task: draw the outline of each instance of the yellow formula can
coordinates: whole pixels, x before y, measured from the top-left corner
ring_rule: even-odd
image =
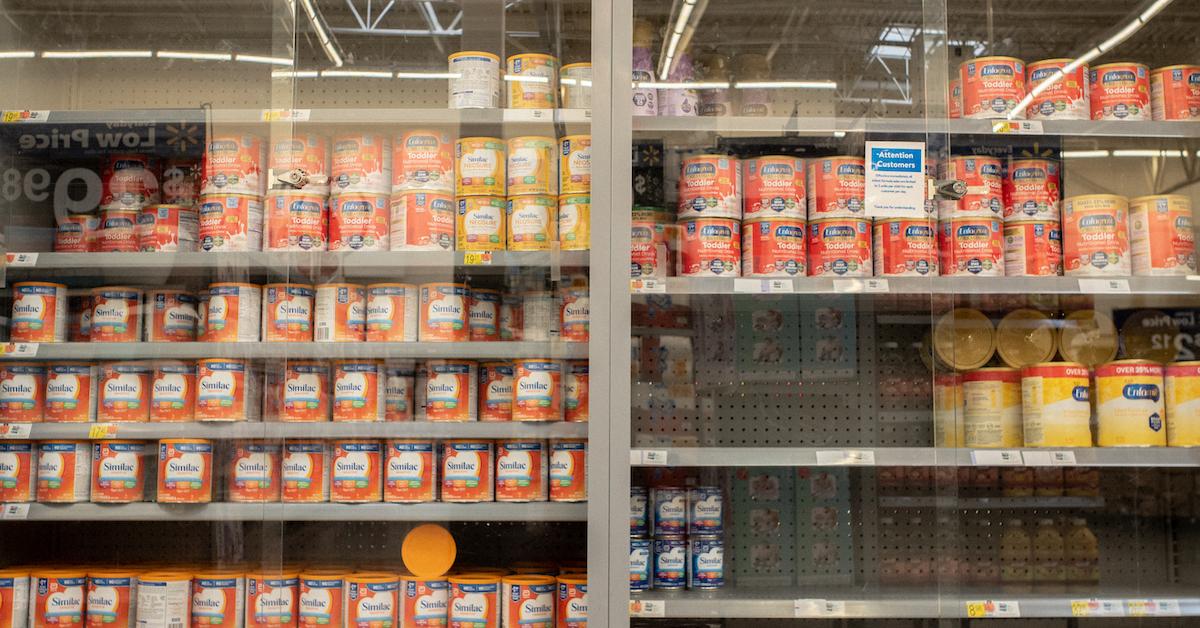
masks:
[[[551,109],[557,107],[558,75],[558,59],[548,54],[527,53],[509,56],[507,60],[507,71],[505,77],[508,94],[508,107],[515,109]]]
[[[1090,424],[1091,415],[1089,370],[1084,364],[1068,362],[1048,362],[1025,366],[1021,372],[1021,387],[1024,445],[1028,447],[1092,447],[1092,438]]]
[[[963,418],[964,406],[962,376],[957,373],[940,373],[935,376],[933,397],[934,411],[934,447],[959,448],[964,446],[965,439]]]
[[[965,446],[971,448],[1002,448],[1021,447],[1023,442],[1022,429],[1021,378],[1020,371],[1011,368],[993,367],[966,372],[962,375],[964,403],[964,432]]]
[[[456,221],[456,248],[461,251],[491,251],[504,250],[506,245],[506,204],[504,198],[492,196],[459,197],[457,202]]]
[[[1167,446],[1167,437],[1163,389],[1164,385],[1164,368],[1159,364],[1144,360],[1118,360],[1097,367],[1095,372],[1097,400],[1098,445],[1102,447],[1111,446]]]
[[[508,249],[514,251],[535,251],[550,250],[553,244],[558,238],[558,211],[555,197],[538,195],[509,197],[507,206],[508,238]]]
[[[511,196],[536,194],[537,195],[558,195],[559,161],[556,157],[557,143],[553,137],[537,136],[522,136],[508,139],[507,168],[507,194]]]
[[[559,197],[558,214],[559,242],[560,250],[590,250],[590,208],[591,200],[590,195],[563,195]]]
[[[458,196],[505,196],[505,169],[506,165],[504,140],[493,137],[465,137],[457,140],[455,145],[456,181],[455,191]]]
[[[559,144],[560,148],[559,152],[560,194],[590,194],[591,174],[591,135],[568,135],[560,139]]]
[[[1175,447],[1189,447],[1200,446],[1200,361],[1174,362],[1167,365],[1165,375],[1166,411],[1168,431],[1168,445]]]

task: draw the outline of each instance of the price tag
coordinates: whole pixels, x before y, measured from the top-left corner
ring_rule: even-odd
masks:
[[[1063,451],[1036,451],[1024,450],[1022,455],[1025,466],[1074,466],[1077,464],[1074,451],[1067,450]]]
[[[492,265],[492,253],[489,251],[466,251],[463,255],[463,265]]]
[[[630,600],[629,607],[630,617],[652,618],[660,618],[665,617],[665,601],[655,600]]]
[[[1127,612],[1128,616],[1135,617],[1160,616],[1181,616],[1179,600],[1175,599],[1139,599],[1135,600],[1131,599],[1126,601]]]
[[[6,259],[7,265],[13,267],[33,267],[37,265],[38,253],[6,253]]]
[[[985,600],[983,601],[970,601],[966,602],[966,612],[968,618],[1020,618],[1020,613],[1018,601],[1005,601]]]
[[[1128,279],[1112,279],[1082,278],[1078,280],[1080,292],[1094,294],[1126,294],[1130,293],[1130,285]]]
[[[38,351],[38,343],[7,343],[0,346],[0,355],[7,357],[35,357]]]
[[[0,438],[7,439],[24,439],[30,437],[32,424],[30,423],[10,423],[6,424],[0,424]]]
[[[825,451],[816,451],[817,465],[822,466],[869,465],[875,465],[875,456],[873,450],[829,450]]]
[[[40,123],[47,122],[49,117],[49,111],[43,111],[22,110],[16,111],[7,110],[0,113],[0,122],[7,123]]]
[[[734,291],[738,293],[792,293],[794,292],[792,279],[749,279],[739,278],[734,280]]]
[[[834,279],[834,292],[839,293],[885,293],[890,292],[889,284],[887,279]]]
[[[666,293],[666,284],[665,280],[659,279],[631,279],[631,292],[636,293]]]
[[[1125,616],[1125,607],[1122,600],[1081,599],[1081,600],[1071,600],[1071,613],[1073,617],[1121,617]]]
[[[5,503],[0,511],[0,519],[4,519],[23,520],[27,518],[30,507],[30,503]]]
[[[641,466],[643,459],[643,454],[642,450],[632,449],[630,451],[630,466]]]
[[[812,599],[796,599],[794,602],[794,617],[845,617],[845,602],[838,600]]]
[[[117,433],[117,425],[104,423],[105,424],[94,424],[89,427],[88,439],[102,439],[115,437]]]
[[[263,109],[261,121],[268,122],[295,121],[302,122],[310,120],[311,109]]]
[[[642,450],[642,466],[668,466],[668,452],[665,450]]]
[[[972,464],[979,466],[1019,466],[1023,465],[1022,453],[1018,450],[972,450],[971,454]]]
[[[995,121],[992,128],[993,132],[999,134],[1043,134],[1043,124],[1039,121]]]

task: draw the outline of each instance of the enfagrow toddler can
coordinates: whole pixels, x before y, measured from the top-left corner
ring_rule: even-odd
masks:
[[[1183,195],[1156,195],[1131,199],[1129,206],[1129,244],[1133,274],[1141,276],[1173,276],[1194,274],[1197,268],[1195,238],[1192,209],[1190,199]]]
[[[1069,362],[1049,362],[1024,367],[1021,372],[1021,389],[1023,428],[1023,445],[1029,447],[1092,447],[1092,438],[1090,424],[1091,414],[1089,369],[1082,364]]]
[[[1025,110],[1017,110],[1017,106],[1026,95],[1025,80],[1025,67],[1023,61],[1012,57],[991,56],[977,58],[963,62],[960,66],[959,76],[962,89],[962,114],[963,118],[983,119],[1008,118],[1025,119]]]
[[[843,156],[837,156],[810,160],[807,166],[806,192],[807,196],[807,212],[810,223],[819,219],[862,217],[865,209],[865,163],[863,157]]]
[[[875,274],[882,277],[923,276],[937,276],[939,266],[937,242],[938,235],[935,223],[928,219],[898,218],[878,218],[873,223],[873,263]]]
[[[740,219],[742,211],[742,192],[741,169],[737,159],[726,155],[708,154],[684,158],[678,186],[678,219],[699,218],[721,218]]]
[[[391,196],[390,245],[392,251],[407,250],[438,251],[455,249],[456,218],[455,201],[452,192],[431,190],[408,190],[395,193]]]
[[[1062,234],[1058,221],[1032,220],[1005,221],[1004,228],[1004,268],[1006,276],[1054,276],[1062,274]]]
[[[998,158],[983,156],[955,156],[940,165],[940,177],[944,179],[958,179],[964,181],[967,187],[966,194],[958,200],[944,200],[939,202],[939,217],[944,220],[960,217],[982,217],[1001,218],[1004,212],[1004,180],[1001,162]]]
[[[806,219],[807,195],[805,184],[806,174],[803,159],[789,156],[762,156],[742,161],[744,190],[743,195],[743,217],[747,220],[758,217],[777,216]]]
[[[941,275],[1004,276],[1004,250],[1001,226],[1003,222],[998,218],[986,218],[958,217],[951,220],[941,220],[939,242],[941,258]]]
[[[1029,93],[1033,94],[1044,82],[1055,81],[1031,99],[1026,108],[1026,117],[1031,120],[1090,120],[1090,85],[1089,70],[1087,64],[1079,64],[1069,73],[1065,72],[1067,66],[1073,63],[1074,59],[1062,58],[1042,60],[1030,63],[1027,68]]]
[[[83,362],[62,362],[46,365],[47,373],[44,418],[48,422],[94,422],[96,417],[96,403],[98,396],[98,383],[97,368],[95,364]]]
[[[1005,220],[1058,220],[1062,187],[1058,162],[1046,159],[1024,159],[1011,161],[1003,180],[1003,215]]]
[[[1093,194],[1070,197],[1065,200],[1062,215],[1064,264],[1066,276],[1127,276],[1130,272],[1128,225],[1128,202],[1124,197],[1104,194]]]
[[[1167,432],[1163,393],[1164,379],[1164,368],[1159,364],[1144,360],[1117,360],[1097,367],[1095,373],[1097,426],[1098,426],[1097,444],[1102,447],[1117,446],[1167,446]]]
[[[323,251],[327,249],[327,222],[329,218],[328,212],[327,197],[323,194],[296,190],[272,190],[266,199],[265,251]]]
[[[777,217],[766,215],[771,212],[760,212],[757,218],[743,222],[741,233],[742,263],[742,274],[747,277],[802,277],[806,275],[807,264],[806,245],[806,225],[803,219],[788,217]]]
[[[393,168],[392,191],[397,192],[409,190],[426,190],[452,193],[454,189],[454,174],[453,145],[450,135],[440,131],[419,129],[402,132],[393,139]]]
[[[219,135],[211,138],[204,155],[202,189],[202,194],[237,194],[262,195],[266,188],[266,182],[262,175],[261,168],[265,160],[265,148],[262,138],[249,134],[241,135]]]
[[[1200,120],[1200,65],[1176,65],[1156,69],[1151,72],[1152,116],[1153,120]]]
[[[1138,63],[1119,62],[1095,66],[1090,71],[1090,104],[1092,120],[1120,120],[1141,121],[1153,119],[1150,107],[1151,93],[1149,73],[1147,66]]]
[[[678,275],[691,277],[706,276],[739,276],[741,272],[741,232],[739,220],[725,218],[697,218],[679,221],[679,255],[681,267]]]
[[[200,249],[206,252],[233,252],[260,251],[262,246],[264,207],[262,197],[248,194],[208,193],[201,196],[199,208],[199,228],[198,232]]]
[[[375,133],[353,133],[338,136],[333,140],[332,149],[330,185],[334,200],[350,193],[357,194],[386,195],[392,190],[392,152],[389,138]],[[333,246],[333,216],[331,212],[331,243],[330,250],[336,250]]]
[[[391,209],[390,198],[387,193],[371,192],[344,192],[330,198],[328,251],[389,251],[390,219]]]
[[[872,277],[871,220],[861,218],[823,218],[810,221],[808,227],[808,276]]]
[[[143,208],[137,217],[136,227],[138,250],[146,252],[196,252],[198,244],[198,212],[192,205],[155,204]]]
[[[275,141],[270,144],[268,185],[273,186],[279,185],[279,178],[294,170],[303,170],[309,181],[303,187],[304,193],[328,196],[330,190],[329,186],[330,172],[330,152],[327,138],[314,134],[293,132],[292,136]]]

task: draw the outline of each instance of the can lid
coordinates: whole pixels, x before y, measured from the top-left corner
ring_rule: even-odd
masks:
[[[1002,360],[1009,366],[1017,368],[1048,361],[1054,356],[1056,349],[1056,336],[1053,323],[1046,314],[1033,309],[1024,308],[1011,311],[1001,319],[996,328],[997,350]]]
[[[995,330],[989,318],[978,310],[967,308],[957,308],[941,316],[934,327],[932,339],[935,354],[939,360],[957,370],[969,370],[978,368],[986,364],[995,351],[996,341]]]
[[[463,574],[449,577],[448,579],[451,583],[460,584],[499,584],[501,580],[500,576],[475,573]]]
[[[1078,362],[1090,367],[1112,360],[1116,355],[1118,347],[1118,336],[1114,323],[1108,316],[1092,310],[1077,310],[1067,315],[1062,324],[1059,335],[1059,349],[1063,358],[1069,361]]]
[[[430,578],[439,577],[447,573],[453,564],[457,554],[456,542],[450,532],[439,524],[425,524],[415,528],[408,533],[403,541],[401,551],[403,563],[410,573],[421,578]]]
[[[523,585],[554,584],[556,579],[550,575],[534,574],[521,574],[519,575],[507,575],[502,578],[502,582],[506,585],[514,584]]]
[[[1178,332],[1178,326],[1174,319],[1163,311],[1155,309],[1143,309],[1135,312],[1129,316],[1122,325],[1120,336],[1123,341],[1125,355],[1131,358],[1150,360],[1162,363],[1169,362],[1176,357],[1176,347],[1171,343],[1160,342],[1163,337],[1174,337]]]

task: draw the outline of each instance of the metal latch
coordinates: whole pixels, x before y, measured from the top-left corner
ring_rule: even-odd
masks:
[[[297,168],[285,172],[277,177],[277,181],[284,184],[297,189],[302,188],[309,183],[308,173],[305,170]]]
[[[945,200],[959,200],[968,193],[968,187],[965,181],[956,179],[951,179],[947,180],[938,180],[933,183],[935,196]]]

